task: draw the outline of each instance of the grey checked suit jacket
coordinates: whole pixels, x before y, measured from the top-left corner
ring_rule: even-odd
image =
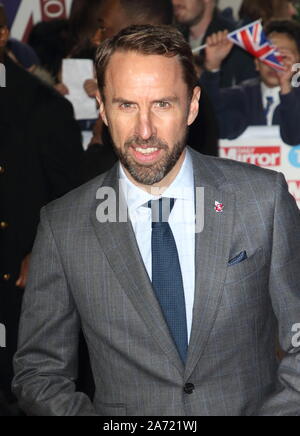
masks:
[[[33,252],[29,283],[25,293],[20,331],[19,349],[15,357],[15,376],[13,387],[23,409],[30,415],[106,415],[212,416],[267,415],[300,415],[300,346],[293,341],[295,325],[300,323],[300,216],[295,202],[288,192],[286,182],[281,174],[233,161],[204,156],[190,150],[193,158],[196,187],[204,187],[205,230],[196,236],[196,284],[192,331],[186,366],[182,363],[168,330],[141,258],[132,228],[130,223],[99,223],[96,218],[96,192],[102,185],[118,190],[118,171],[117,167],[42,209],[39,231]],[[93,405],[83,393],[75,392],[74,381],[77,375],[77,344],[81,325],[88,345],[96,387]],[[275,353],[278,330],[281,346],[287,355],[279,365]],[[245,250],[249,258],[230,267],[228,261]],[[215,200],[224,204],[223,214],[215,211]],[[186,383],[192,383],[196,388],[189,394],[183,390]]]

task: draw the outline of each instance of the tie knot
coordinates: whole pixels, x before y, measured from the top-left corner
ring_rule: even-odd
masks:
[[[152,214],[152,223],[168,223],[170,215],[172,211],[175,204],[175,199],[171,198],[162,198],[158,200],[153,200],[148,202],[148,207],[151,208]]]
[[[265,99],[267,99],[267,108],[269,108],[274,102],[274,98],[271,96],[269,96]]]

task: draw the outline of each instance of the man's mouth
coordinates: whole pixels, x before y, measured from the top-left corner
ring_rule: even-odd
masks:
[[[137,146],[139,147],[132,147],[133,155],[135,159],[139,162],[144,163],[151,163],[157,160],[162,150],[161,148],[145,146],[146,147]]]
[[[134,150],[145,155],[148,155],[156,152],[160,149],[156,148],[149,148],[151,147],[147,148],[138,147]]]

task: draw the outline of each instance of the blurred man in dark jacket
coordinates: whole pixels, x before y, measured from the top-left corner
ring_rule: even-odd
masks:
[[[194,49],[205,43],[207,37],[219,31],[227,30],[230,32],[236,29],[236,23],[230,19],[221,14],[217,6],[216,0],[172,0],[174,8],[175,17],[182,31],[188,40],[192,49]],[[256,76],[254,63],[244,62],[249,58],[248,54],[236,46],[229,57],[222,63],[221,72],[221,87],[228,87],[239,83],[245,80]],[[204,61],[204,53],[201,51],[199,63],[202,65]]]
[[[42,206],[69,191],[80,184],[79,168],[83,153],[80,133],[74,119],[71,105],[51,88],[44,84],[20,67],[5,54],[5,48],[9,33],[3,8],[0,7],[0,58],[6,69],[6,87],[0,88],[0,323],[6,327],[6,348],[0,348],[0,403],[6,401],[6,406],[14,401],[10,388],[13,375],[12,358],[17,346],[18,325],[24,288],[26,284],[30,255],[39,219],[39,212]]]

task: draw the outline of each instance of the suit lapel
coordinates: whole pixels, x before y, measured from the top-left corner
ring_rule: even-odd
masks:
[[[193,314],[192,330],[189,347],[187,362],[185,370],[185,379],[188,380],[204,352],[211,331],[215,322],[222,295],[222,290],[224,285],[230,252],[232,234],[234,219],[235,199],[235,195],[223,191],[221,187],[225,182],[224,176],[217,167],[212,167],[211,161],[207,167],[204,155],[201,159],[195,154],[194,161],[195,187],[204,187],[204,230],[200,233],[196,235],[196,261],[195,265],[196,269],[195,296]],[[225,211],[217,213],[215,209],[215,201],[222,203]]]
[[[113,222],[99,223],[96,216],[96,210],[101,201],[97,201],[93,209],[91,218],[98,240],[105,255],[120,284],[126,293],[128,297],[160,347],[180,373],[181,377],[183,375],[184,367],[168,329],[158,302],[156,298],[148,275],[141,257],[131,223],[129,219],[125,222]],[[117,211],[119,208],[119,200],[125,205],[123,197],[120,193],[118,181],[118,164],[113,169],[106,177],[102,186],[112,188],[116,194],[117,198]]]

